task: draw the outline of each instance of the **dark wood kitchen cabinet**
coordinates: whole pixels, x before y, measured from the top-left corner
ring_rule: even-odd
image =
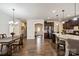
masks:
[[[65,34],[67,29],[68,30],[71,30],[72,28],[73,31],[74,32],[70,34],[77,35],[79,35],[79,30],[74,30],[74,27],[77,26],[79,27],[79,17],[78,20],[74,21],[75,20],[69,20],[63,24],[63,27]],[[68,34],[69,34],[71,33],[66,33]],[[79,29],[79,28],[78,27],[78,29]]]

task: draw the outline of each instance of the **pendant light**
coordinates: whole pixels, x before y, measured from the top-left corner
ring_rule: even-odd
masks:
[[[15,9],[11,9],[13,10],[13,33],[14,31],[14,24],[15,26],[14,22],[15,23],[14,17],[14,13]]]
[[[56,23],[57,29],[57,33],[59,33],[59,23]],[[60,15],[57,14],[56,16],[58,21],[59,21],[58,16]]]
[[[58,21],[58,13],[56,16],[56,17]]]
[[[74,15],[75,15],[73,19],[72,20],[76,21],[77,20],[76,11],[76,3],[74,3]]]
[[[15,9],[12,9],[13,13],[13,32],[11,34],[13,39],[14,33],[15,35],[14,30],[14,25],[15,27],[14,20],[14,13]]]
[[[63,16],[63,20],[64,18],[64,10],[62,10]],[[62,21],[63,24],[66,22]]]
[[[63,20],[64,18],[64,10],[62,10],[63,16]]]

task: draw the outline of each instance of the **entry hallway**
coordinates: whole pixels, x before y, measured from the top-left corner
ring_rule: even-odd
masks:
[[[42,40],[41,42],[41,39],[33,40],[35,39],[28,39],[30,40],[25,39],[24,42],[24,47],[19,51],[14,54],[15,57],[15,55],[18,56],[56,56],[57,54],[55,48],[54,50],[54,46],[52,46],[49,39],[45,39],[44,41]]]

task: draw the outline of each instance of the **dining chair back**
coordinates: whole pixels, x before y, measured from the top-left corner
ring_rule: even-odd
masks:
[[[0,39],[7,38],[7,36],[4,32],[4,34],[0,34]]]
[[[0,39],[2,39],[2,34],[0,34]]]

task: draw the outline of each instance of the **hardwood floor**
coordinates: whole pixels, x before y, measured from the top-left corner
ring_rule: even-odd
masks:
[[[47,39],[45,39],[42,43],[41,39],[36,40],[30,39],[28,40],[24,39],[24,46],[20,51],[16,52],[13,56],[56,56],[57,54],[55,48],[52,47],[49,40]]]

